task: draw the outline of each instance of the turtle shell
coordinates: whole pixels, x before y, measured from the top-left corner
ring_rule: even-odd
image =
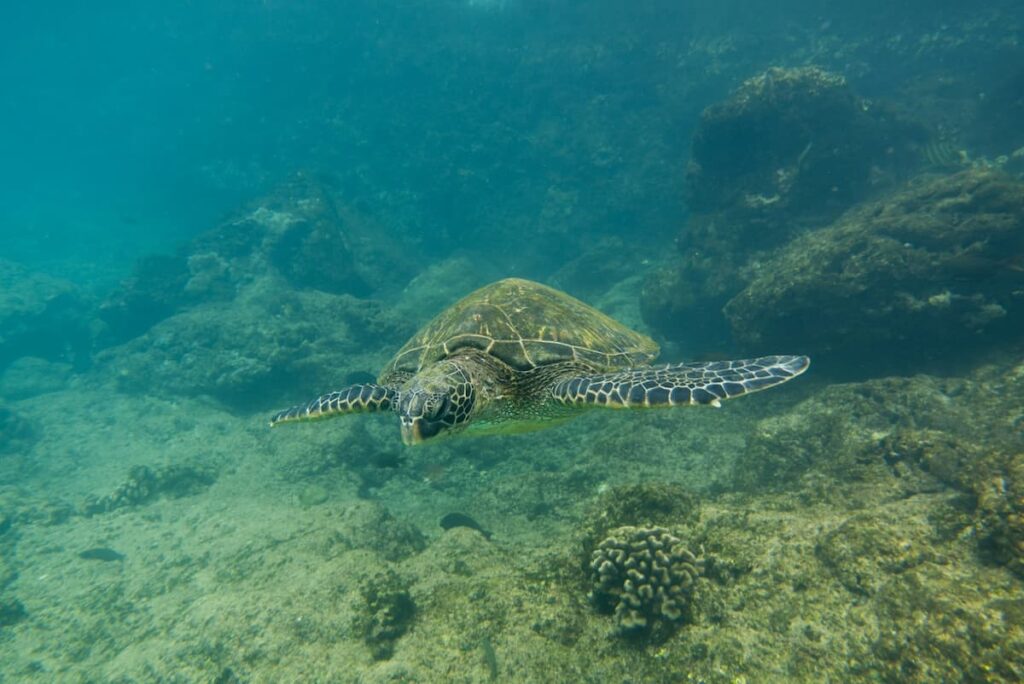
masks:
[[[491,354],[516,370],[528,371],[546,364],[576,360],[603,371],[647,364],[659,354],[658,345],[648,337],[631,330],[603,313],[562,292],[534,282],[512,278],[493,283],[473,292],[438,315],[403,346],[381,374],[382,382],[394,372],[415,373],[461,349],[472,348]]]

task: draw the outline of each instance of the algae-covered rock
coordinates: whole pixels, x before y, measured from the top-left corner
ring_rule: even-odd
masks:
[[[421,531],[411,523],[397,519],[389,510],[379,503],[371,501],[359,501],[345,508],[340,514],[340,519],[336,532],[336,540],[350,548],[367,549],[377,552],[383,558],[390,561],[400,561],[423,550],[426,546],[426,541]]]
[[[874,594],[888,580],[890,575],[897,574],[931,559],[932,553],[926,542],[931,528],[915,529],[916,520],[889,521],[876,513],[866,513],[853,516],[834,529],[821,536],[815,545],[815,554],[846,589],[856,594],[867,595]]]
[[[201,302],[228,302],[255,280],[270,278],[282,281],[279,287],[361,297],[404,280],[413,271],[386,230],[346,203],[331,189],[300,173],[223,223],[199,235],[172,255],[150,255],[139,260],[133,275],[105,300],[100,313],[108,328],[107,342],[117,344],[139,335],[161,320]]]
[[[197,494],[212,485],[216,478],[215,473],[201,466],[182,464],[169,464],[152,468],[145,465],[139,465],[132,467],[126,480],[108,495],[100,497],[90,497],[81,506],[82,513],[88,516],[112,511],[121,508],[140,505],[151,502],[161,496],[176,498]]]
[[[362,612],[357,619],[358,629],[363,635],[363,640],[370,649],[374,659],[381,660],[390,658],[395,648],[395,643],[408,629],[415,615],[416,607],[406,584],[394,571],[386,570],[375,574],[364,580],[360,588],[360,594],[364,603]]]
[[[37,430],[29,420],[11,408],[0,406],[0,457],[6,454],[24,455],[38,441],[39,437]]]
[[[729,344],[730,332],[728,322],[722,314],[722,306],[742,288],[744,281],[738,277],[743,255],[725,247],[722,252],[715,250],[693,250],[653,268],[644,278],[640,296],[640,311],[644,322],[667,340],[680,346],[687,355],[723,349]]]
[[[0,375],[0,395],[11,400],[22,399],[61,390],[67,388],[73,372],[73,367],[70,363],[48,360],[33,356],[23,356],[10,364]]]
[[[581,531],[581,544],[587,555],[586,564],[590,561],[589,553],[612,529],[629,526],[651,527],[655,526],[674,527],[693,525],[700,517],[700,500],[694,492],[677,483],[650,482],[639,484],[615,486],[603,492],[590,507],[584,519],[578,527]]]
[[[394,314],[397,318],[408,321],[414,326],[423,325],[438,312],[443,311],[467,294],[486,284],[490,279],[485,264],[477,263],[465,257],[454,257],[439,261],[426,267],[406,284],[394,307]]]
[[[781,224],[782,216],[818,215],[842,209],[878,184],[881,168],[894,169],[907,140],[908,127],[854,93],[842,76],[816,67],[780,68],[774,67],[745,81],[729,98],[705,109],[695,133],[686,181],[688,204],[697,211],[729,209],[761,219],[748,222],[749,236],[761,242],[777,243],[782,236],[768,234],[773,230],[792,231],[794,227]]]
[[[95,332],[92,320],[94,305],[90,298],[71,282],[33,271],[16,263],[0,259],[0,369],[21,356],[29,355],[49,360],[84,366],[92,349]]]
[[[820,502],[852,495],[877,500],[947,487],[973,494],[977,482],[1001,473],[1006,454],[1015,453],[1021,416],[1019,401],[1024,401],[1024,380],[1020,368],[983,368],[964,378],[941,378],[923,375],[906,378],[896,377],[829,386],[786,411],[757,421],[734,465],[731,481],[743,489],[786,491],[801,490],[801,495]],[[993,403],[990,398],[998,392],[1002,400]],[[987,409],[981,413],[976,408],[984,403]]]
[[[313,507],[325,503],[329,498],[329,493],[327,488],[319,484],[311,484],[302,488],[298,495],[298,500],[301,505],[305,507]]]
[[[1003,682],[1020,681],[1024,673],[1024,634],[1020,628],[1024,621],[1024,601],[1019,596],[1019,587],[1006,586],[994,578],[974,576],[973,581],[965,582],[956,568],[942,569],[923,567],[896,576],[881,588],[873,605],[877,628],[875,638],[869,642],[853,672],[873,681],[980,681]]]
[[[923,376],[908,379],[894,378],[828,387],[783,413],[762,419],[748,436],[746,445],[734,464],[732,482],[740,488],[764,491],[799,491],[804,502],[822,502],[846,498],[868,496],[876,500],[935,488],[937,475],[930,472],[922,454],[920,429],[934,429],[928,436],[933,439],[968,414],[967,407],[949,402],[943,382]]]
[[[130,276],[122,281],[116,289],[105,298],[99,309],[99,317],[105,323],[104,342],[108,344],[116,344],[132,338],[144,332],[156,323],[171,315],[194,299],[186,290],[189,276],[187,255],[146,255],[137,261]]]
[[[974,491],[978,498],[978,507],[976,529],[981,548],[996,562],[1005,565],[1024,580],[1024,453],[1017,453],[1006,458],[999,468],[981,474],[974,483]]]
[[[902,369],[953,364],[970,354],[1020,341],[1024,325],[1024,216],[1024,184],[999,172],[970,169],[953,176],[921,181],[893,196],[852,211],[827,228],[797,238],[772,257],[751,268],[752,280],[724,307],[736,339],[745,349],[796,348],[822,362],[860,368],[860,372],[877,373],[898,365]]]
[[[720,309],[755,277],[765,250],[775,249],[806,231],[822,227],[855,204],[894,185],[913,167],[914,144],[924,136],[915,124],[905,122],[855,94],[842,76],[816,67],[772,68],[744,82],[730,97],[705,109],[694,136],[686,181],[687,200],[692,212],[678,240],[680,251],[647,276],[641,302],[644,320],[656,331],[698,353],[719,351],[729,344],[729,327]]]
[[[114,378],[120,388],[131,391],[213,396],[232,408],[247,410],[266,408],[292,397],[296,400],[306,397],[312,387],[326,388],[342,382],[346,373],[381,366],[387,351],[369,341],[383,339],[400,340],[413,329],[374,302],[312,290],[294,291],[275,279],[267,278],[250,283],[232,302],[207,302],[190,308],[159,323],[146,334],[122,346],[104,351],[96,357],[99,367]]]
[[[952,538],[972,528],[978,556],[1024,577],[1024,459],[1020,447],[1020,426],[1024,420],[1024,370],[1020,367],[984,367],[964,379],[947,379],[924,376],[878,380],[830,387],[785,413],[760,420],[736,462],[732,480],[738,488],[785,495],[774,505],[795,507],[846,502],[851,506],[869,506],[931,492],[954,491],[955,503],[936,513],[930,523],[938,537]],[[835,537],[818,543],[819,558],[856,555],[862,552],[836,551],[836,544],[850,544],[863,525],[859,522]],[[879,523],[879,539],[886,539],[885,526]]]

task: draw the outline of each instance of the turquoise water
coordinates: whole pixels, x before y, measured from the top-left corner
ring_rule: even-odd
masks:
[[[1024,45],[1020,3],[754,2],[399,1],[46,4],[9,8],[0,27],[0,613],[0,681],[233,682],[340,681],[1017,681],[1024,677],[1024,411]],[[340,390],[330,412],[380,411],[269,429],[272,414]],[[806,354],[811,369],[783,385],[756,376],[805,364],[777,359],[735,369],[723,361]],[[539,282],[508,301],[460,299],[507,277]],[[766,389],[723,404],[649,410],[627,383],[641,383],[648,403],[699,404]],[[645,376],[649,363],[696,365]]]

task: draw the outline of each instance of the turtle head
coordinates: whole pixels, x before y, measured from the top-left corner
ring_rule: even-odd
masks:
[[[409,446],[419,444],[431,438],[455,434],[465,427],[473,412],[475,401],[475,394],[470,377],[459,365],[452,363],[441,363],[425,369],[411,379],[401,390],[396,408],[399,415],[403,442]]]

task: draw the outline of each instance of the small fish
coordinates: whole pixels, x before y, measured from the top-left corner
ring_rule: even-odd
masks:
[[[79,553],[79,557],[88,560],[98,560],[107,562],[114,561],[123,561],[127,556],[112,549],[104,547],[96,547],[85,550]]]
[[[930,140],[923,148],[922,155],[925,161],[931,166],[940,169],[961,166],[969,161],[966,151],[957,148],[952,141],[941,138]]]
[[[476,530],[489,540],[493,536],[491,532],[484,529],[472,518],[465,514],[457,512],[449,513],[441,518],[440,525],[443,529],[448,530],[457,527],[464,527]]]

